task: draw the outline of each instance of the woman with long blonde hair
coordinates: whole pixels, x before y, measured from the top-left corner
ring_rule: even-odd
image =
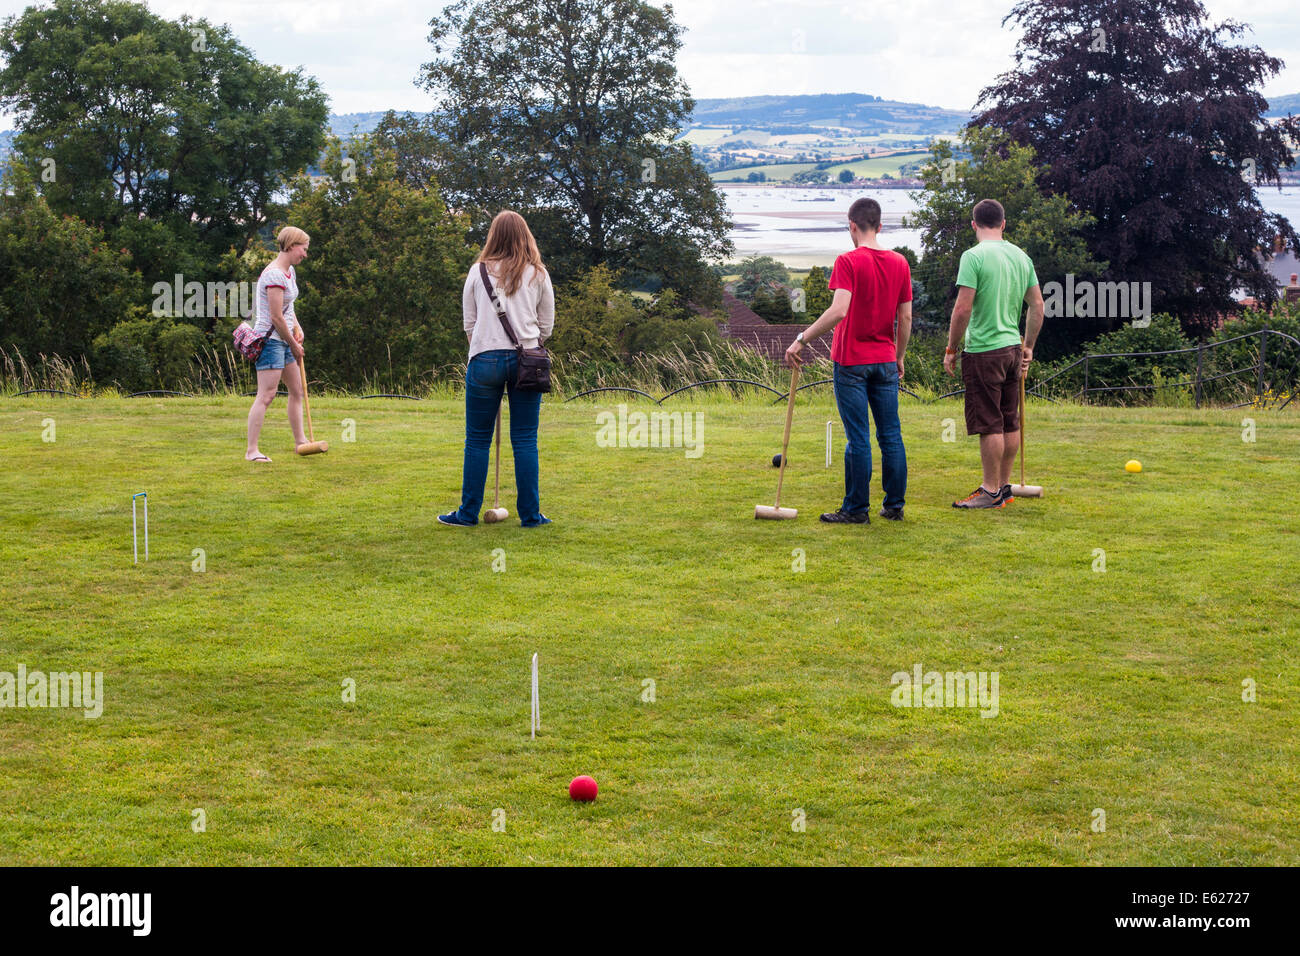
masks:
[[[523,216],[506,209],[495,216],[482,250],[469,272],[463,290],[463,324],[470,344],[466,378],[466,428],[461,507],[437,518],[441,523],[467,527],[478,523],[488,470],[489,451],[503,394],[508,397],[510,438],[514,458],[518,517],[525,528],[551,523],[540,511],[537,434],[542,393],[517,390],[514,385],[518,367],[518,353],[503,325],[481,276],[479,262],[486,266],[493,289],[522,348],[537,348],[552,334],[554,325],[554,291],[535,240]]]

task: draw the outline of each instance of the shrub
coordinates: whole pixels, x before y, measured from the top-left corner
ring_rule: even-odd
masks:
[[[99,384],[113,384],[123,391],[132,392],[158,388],[179,389],[186,385],[193,371],[193,359],[205,346],[205,338],[202,332],[193,326],[163,316],[124,321],[94,340],[90,365]]]

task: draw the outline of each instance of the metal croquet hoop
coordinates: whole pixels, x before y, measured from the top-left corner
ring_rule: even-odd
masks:
[[[139,552],[137,530],[137,499],[143,498],[144,535],[145,543],[145,561],[149,560],[148,515],[147,492],[140,492],[132,496],[133,547],[134,555],[134,563],[139,564]]]

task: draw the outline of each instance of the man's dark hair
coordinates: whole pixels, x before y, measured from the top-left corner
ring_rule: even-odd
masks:
[[[998,201],[991,199],[984,199],[975,205],[973,211],[973,219],[977,226],[984,228],[998,228],[1005,220],[1005,209]]]
[[[848,212],[848,217],[861,231],[879,231],[881,223],[881,208],[878,202],[869,198],[860,198],[852,203]]]

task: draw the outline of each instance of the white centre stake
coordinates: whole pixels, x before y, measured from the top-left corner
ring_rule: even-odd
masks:
[[[541,730],[540,715],[540,704],[538,674],[538,654],[534,653],[531,660],[531,710],[530,737],[535,739],[537,731]]]
[[[139,552],[137,528],[137,499],[143,498],[144,539],[145,543],[145,561],[149,560],[148,514],[147,493],[141,492],[133,495],[132,500],[133,526],[133,541],[134,563],[139,564]]]

